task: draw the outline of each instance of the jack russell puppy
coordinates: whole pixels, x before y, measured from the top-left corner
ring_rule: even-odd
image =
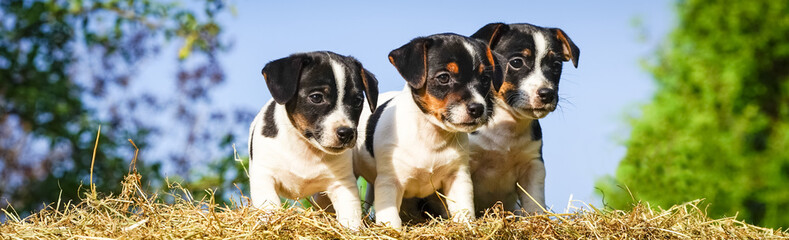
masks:
[[[483,27],[470,37],[485,41],[496,54],[506,59],[502,64],[504,77],[503,84],[494,95],[495,107],[493,116],[487,125],[470,134],[471,173],[474,186],[474,195],[475,205],[482,209],[492,207],[497,202],[502,202],[504,209],[520,214],[540,212],[545,204],[544,183],[546,174],[542,154],[542,135],[539,120],[557,108],[559,82],[562,71],[563,62],[572,61],[573,66],[577,67],[580,51],[563,30],[556,28],[547,28],[526,24],[514,24],[492,23]],[[530,198],[516,185],[520,184],[534,199]]]
[[[326,51],[295,54],[270,62],[263,68],[262,73],[273,99],[264,106],[251,123],[249,141],[250,167],[250,193],[253,206],[262,209],[276,209],[281,207],[280,196],[291,199],[305,198],[315,193],[325,191],[334,204],[339,222],[344,226],[355,229],[361,226],[361,206],[353,166],[351,148],[356,145],[358,120],[363,109],[365,94],[371,110],[375,109],[378,94],[377,81],[356,59]]]
[[[486,124],[492,113],[494,92],[501,86],[501,70],[496,68],[496,62],[486,42],[454,34],[446,33],[417,38],[389,53],[389,60],[407,82],[407,86],[400,92],[382,94],[382,103],[370,116],[362,115],[360,129],[367,129],[360,137],[360,142],[354,150],[354,170],[369,182],[367,200],[373,199],[376,223],[398,228],[403,224],[399,214],[403,198],[422,198],[440,192],[445,196],[449,211],[455,221],[465,221],[474,219],[473,189],[469,169],[468,138],[467,134]]]

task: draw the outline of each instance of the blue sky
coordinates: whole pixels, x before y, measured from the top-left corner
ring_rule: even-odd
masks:
[[[546,203],[557,211],[563,211],[570,197],[600,206],[600,199],[594,194],[593,181],[607,174],[613,174],[626,149],[621,145],[628,135],[627,116],[637,113],[639,105],[648,102],[654,89],[651,78],[641,66],[639,62],[653,52],[674,24],[673,4],[669,1],[502,1],[498,2],[444,1],[400,1],[378,2],[326,1],[315,2],[293,1],[236,1],[237,16],[224,16],[221,20],[234,48],[220,59],[227,74],[227,81],[213,95],[213,104],[230,107],[241,107],[257,110],[270,98],[260,71],[267,62],[298,52],[328,50],[355,57],[378,78],[381,91],[401,90],[405,82],[387,60],[387,54],[415,37],[446,32],[469,35],[489,22],[524,23],[562,28],[581,49],[579,68],[566,63],[560,85],[560,108],[541,121],[544,135],[544,156],[547,170],[546,189]],[[174,51],[166,51],[165,57],[147,63],[142,78],[154,79],[173,75],[175,70],[169,60]],[[241,140],[237,143],[239,152],[246,152],[246,143]],[[233,127],[246,134],[248,124]],[[641,27],[634,27],[634,18],[641,22]]]

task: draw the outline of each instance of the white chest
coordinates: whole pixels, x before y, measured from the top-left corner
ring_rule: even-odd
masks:
[[[482,189],[486,189],[495,192],[499,190],[512,190],[519,177],[523,176],[529,172],[530,161],[541,158],[541,152],[542,140],[533,140],[532,135],[530,131],[522,132],[518,134],[513,134],[510,129],[501,127],[501,125],[492,125],[492,127],[486,127],[482,129],[476,134],[470,135],[470,169],[475,186]]]
[[[292,199],[304,198],[321,191],[325,191],[330,183],[336,182],[337,177],[346,177],[339,173],[352,173],[351,151],[338,155],[329,155],[302,144],[284,144],[276,139],[262,139],[254,149],[255,160],[250,163],[250,177],[259,177],[263,176],[270,177],[274,184],[276,190],[281,196]]]

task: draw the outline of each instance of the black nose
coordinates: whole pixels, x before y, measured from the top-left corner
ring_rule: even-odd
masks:
[[[485,108],[483,104],[477,103],[472,103],[467,106],[467,111],[469,115],[473,118],[478,118],[482,116],[484,112]]]
[[[544,103],[551,103],[554,99],[555,95],[555,91],[553,89],[547,88],[542,88],[537,91],[540,100]]]
[[[338,138],[341,142],[346,143],[350,142],[353,139],[354,135],[354,131],[352,128],[346,127],[341,127],[336,130],[336,133],[338,137]]]

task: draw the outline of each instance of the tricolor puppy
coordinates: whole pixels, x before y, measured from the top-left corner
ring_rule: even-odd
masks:
[[[251,124],[249,141],[251,198],[254,206],[263,209],[275,209],[281,207],[280,196],[292,199],[304,198],[321,191],[325,191],[334,204],[339,222],[347,227],[358,228],[361,224],[360,200],[352,163],[352,151],[347,151],[356,144],[358,120],[363,109],[365,95],[371,109],[375,109],[378,93],[376,80],[356,59],[329,52],[311,52],[296,54],[270,62],[263,68],[262,73],[273,99],[264,106]]]
[[[559,82],[564,61],[571,61],[577,67],[580,51],[565,32],[557,28],[545,28],[527,24],[511,24],[493,23],[485,26],[471,36],[487,42],[492,50],[507,60],[502,63],[504,78],[503,86],[496,92],[494,114],[489,124],[470,135],[471,151],[471,172],[474,185],[476,206],[483,209],[493,206],[497,201],[501,201],[506,210],[516,211],[521,214],[529,212],[540,212],[540,205],[544,206],[544,192],[545,170],[542,155],[542,135],[539,120],[557,108]],[[518,188],[517,184],[523,187],[536,201],[530,198]]]
[[[403,198],[426,197],[440,190],[447,198],[448,209],[455,220],[469,220],[474,218],[473,192],[468,163],[468,133],[487,123],[493,107],[492,94],[501,85],[501,77],[495,68],[495,62],[485,42],[454,34],[439,34],[415,39],[401,47],[390,52],[389,59],[408,84],[401,92],[382,94],[382,101],[389,99],[376,109],[372,115],[362,117],[362,124],[366,123],[365,127],[364,144],[357,145],[354,152],[355,171],[369,181],[373,187],[376,223],[399,227],[402,223],[399,213]]]

